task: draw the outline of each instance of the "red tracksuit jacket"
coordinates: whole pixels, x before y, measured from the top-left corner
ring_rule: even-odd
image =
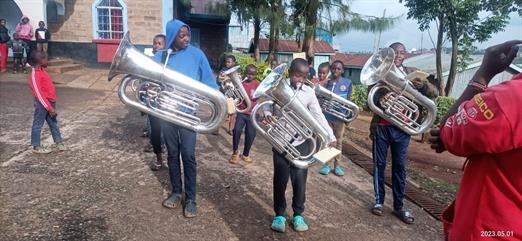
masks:
[[[50,102],[56,102],[55,88],[51,78],[48,74],[44,68],[38,67],[33,67],[30,75],[28,81],[33,93],[36,98],[43,106],[47,111],[54,110]]]
[[[441,131],[441,138],[446,149],[455,155],[468,157],[458,193],[453,204],[443,212],[444,230],[448,240],[522,240],[522,93],[522,73],[511,80],[489,88],[484,92],[461,104],[457,113],[448,119]]]

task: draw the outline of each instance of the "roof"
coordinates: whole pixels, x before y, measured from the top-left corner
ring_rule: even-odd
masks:
[[[405,60],[403,64],[410,67],[415,67],[425,72],[432,74],[436,74],[436,53],[428,53],[426,54],[418,55],[409,59]],[[451,62],[451,55],[442,53],[441,57],[442,67],[442,72],[449,71]],[[483,56],[481,55],[474,55],[470,56],[472,60],[469,63],[468,68],[474,64],[481,61]]]
[[[338,60],[342,61],[343,62],[345,66],[359,67],[362,68],[367,61],[372,55],[373,54],[354,54],[340,53],[336,53],[334,57],[333,55],[332,62]]]
[[[372,55],[373,54],[358,54],[340,53],[336,53],[334,57],[333,55],[332,62],[338,60],[342,61],[343,62],[345,66],[360,68],[362,68],[367,61]],[[416,54],[407,53],[405,57],[405,59],[407,59],[416,56]]]
[[[278,42],[278,52],[284,52],[293,53],[302,52],[300,47],[297,41],[293,40],[287,40],[279,39]],[[331,45],[324,41],[320,40],[316,40],[313,45],[314,53],[326,53],[333,54],[336,52],[335,51]],[[260,52],[268,52],[269,48],[269,40],[267,39],[259,39],[259,48]],[[251,47],[249,52],[253,52],[252,48]]]

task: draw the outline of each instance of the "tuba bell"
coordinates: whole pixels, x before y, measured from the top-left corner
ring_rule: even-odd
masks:
[[[317,161],[312,157],[317,151],[324,149],[330,141],[328,134],[324,128],[317,122],[305,106],[296,98],[296,94],[284,77],[284,73],[286,69],[286,64],[282,64],[275,68],[261,83],[253,95],[255,100],[263,96],[267,96],[272,99],[263,101],[255,106],[252,112],[251,118],[254,126],[257,130],[278,152],[284,154],[285,158],[299,168],[306,168]],[[274,104],[280,108],[281,116],[274,117],[274,121],[261,127],[256,117],[256,113],[265,106],[270,106]],[[309,141],[311,148],[309,153],[302,154],[291,144],[300,140]]]
[[[430,99],[423,95],[412,86],[411,82],[405,79],[406,74],[397,68],[394,63],[395,53],[392,48],[385,48],[374,54],[365,64],[361,73],[361,82],[368,86],[375,85],[370,91],[368,95],[368,107],[375,113],[384,119],[392,123],[399,128],[410,135],[416,135],[424,132],[433,125],[436,116],[437,110],[435,103]],[[376,102],[380,103],[377,106]]]
[[[315,91],[316,96],[323,112],[328,113],[342,121],[346,123],[349,123],[356,119],[359,113],[359,107],[354,103],[348,100],[337,95],[331,91],[320,85],[320,83],[314,84],[310,82],[309,83]]]
[[[227,75],[229,77],[221,82],[221,86],[225,93],[225,96],[234,100],[234,104],[238,113],[243,113],[250,110],[252,104],[242,84],[243,80],[239,77],[240,66],[236,66],[222,73],[223,75]],[[242,103],[245,103],[245,108],[240,108]]]
[[[127,32],[122,39],[114,57],[108,77],[109,81],[119,74],[125,74],[119,85],[118,94],[122,102],[141,111],[182,127],[187,128],[199,133],[210,133],[219,127],[226,115],[226,100],[222,93],[202,83],[169,68],[155,61],[142,53],[132,45]],[[139,84],[133,96],[127,96],[127,87],[138,79]]]

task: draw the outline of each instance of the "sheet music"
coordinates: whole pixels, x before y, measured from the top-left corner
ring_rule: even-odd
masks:
[[[40,39],[45,39],[45,31],[39,30],[38,33]]]

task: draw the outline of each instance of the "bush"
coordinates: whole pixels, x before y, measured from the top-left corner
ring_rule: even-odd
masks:
[[[367,86],[363,85],[353,85],[353,90],[351,98],[351,101],[358,105],[360,109],[361,110],[365,110],[367,105],[367,96],[368,98]]]
[[[270,66],[266,63],[257,63],[254,58],[247,54],[239,53],[233,53],[227,52],[229,53],[224,53],[220,56],[219,61],[219,69],[222,69],[224,67],[225,59],[226,56],[231,55],[235,57],[236,59],[237,64],[240,65],[241,71],[242,76],[245,76],[245,72],[246,68],[249,64],[252,64],[256,66],[257,70],[257,76],[256,76],[259,81],[263,80],[265,76],[265,73],[269,73],[266,71],[269,67]]]
[[[440,96],[436,98],[435,103],[436,101],[437,110],[436,119],[434,123],[434,126],[440,124],[439,122],[449,109],[456,101],[456,99],[452,97]]]

